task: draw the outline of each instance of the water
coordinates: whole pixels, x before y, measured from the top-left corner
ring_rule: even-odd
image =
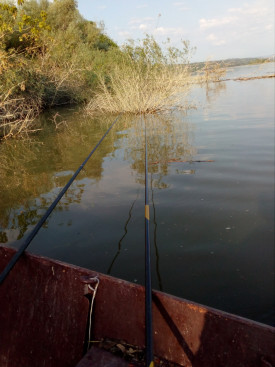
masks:
[[[161,117],[151,117],[147,119],[148,137],[152,263],[153,288],[268,324],[274,324],[274,85],[274,79],[259,79],[243,82],[229,81],[210,85],[207,90],[199,88],[194,90],[189,99],[198,106],[186,114],[177,112]],[[92,269],[134,282],[144,284],[144,125],[140,118],[122,117],[106,138],[30,246],[29,251]],[[6,246],[18,247],[74,172],[106,130],[114,118],[108,115],[102,119],[91,119],[76,111],[67,109],[59,111],[63,124],[58,127],[46,125],[45,130],[30,140],[5,142],[1,145],[0,178],[0,241]],[[231,78],[258,73],[258,66],[243,66],[229,71]],[[273,67],[274,63],[261,66],[261,74],[268,74]]]

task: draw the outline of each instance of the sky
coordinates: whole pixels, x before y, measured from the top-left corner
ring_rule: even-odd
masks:
[[[258,57],[274,55],[274,0],[186,0],[182,1],[164,0],[78,0],[78,9],[85,19],[99,22],[103,21],[105,25],[105,33],[118,44],[121,45],[129,39],[143,39],[146,33],[154,36],[157,41],[161,43],[170,38],[172,45],[181,48],[181,40],[189,40],[192,47],[196,47],[196,51],[193,57],[192,61],[217,60],[231,58]]]

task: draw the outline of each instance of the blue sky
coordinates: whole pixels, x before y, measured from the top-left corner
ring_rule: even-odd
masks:
[[[274,0],[189,0],[180,1],[156,0],[78,0],[78,7],[80,12],[86,19],[98,22],[103,21],[105,25],[105,33],[121,46],[127,39],[142,39],[146,33],[154,35],[155,39],[161,43],[169,37],[174,46],[180,47],[182,40],[190,40],[191,46],[198,47],[192,61],[224,59],[232,57],[244,57],[269,56],[274,54]]]

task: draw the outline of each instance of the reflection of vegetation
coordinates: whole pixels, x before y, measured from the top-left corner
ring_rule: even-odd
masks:
[[[56,196],[58,191],[66,184],[69,178],[82,162],[101,137],[114,117],[106,117],[100,121],[96,119],[86,119],[83,123],[84,115],[73,114],[63,117],[67,119],[67,127],[62,130],[54,130],[54,126],[48,126],[42,133],[31,140],[5,141],[0,146],[1,161],[0,166],[0,189],[1,193],[0,200],[0,227],[19,230],[18,239],[22,237],[28,227],[36,223],[43,214],[45,209],[49,206]],[[125,120],[121,119],[121,124],[111,131],[92,159],[92,163],[85,166],[85,171],[80,174],[80,179],[83,175],[96,180],[100,180],[102,173],[102,160],[114,150],[114,144],[118,138],[116,131],[123,126]],[[71,202],[80,202],[84,190],[81,184],[76,182],[59,204],[56,210],[65,210]],[[7,243],[7,235],[2,231],[0,239]]]
[[[0,231],[0,243],[4,243],[8,242],[8,238],[6,232],[4,232]]]
[[[151,162],[158,160],[158,163],[149,166],[149,172],[151,173],[152,215],[154,247],[156,258],[156,272],[159,288],[162,289],[162,282],[160,274],[160,258],[157,243],[157,229],[156,208],[154,200],[154,188],[161,189],[167,188],[167,184],[163,182],[163,178],[168,175],[169,161],[175,159],[187,161],[191,161],[196,152],[195,146],[192,146],[193,134],[193,126],[182,120],[182,114],[180,115],[176,112],[172,114],[157,116],[135,117],[128,125],[128,132],[127,137],[124,141],[125,147],[125,159],[130,161],[131,167],[137,174],[136,178],[137,182],[143,186],[145,182],[144,174],[145,167],[144,163],[145,155],[144,147],[145,143],[144,129],[146,124],[147,133],[148,161]],[[122,243],[128,232],[128,225],[131,219],[133,208],[137,199],[136,197],[129,209],[129,214],[124,227],[124,233],[119,241],[117,251],[107,271],[110,274],[115,263],[121,253]],[[181,173],[185,174],[185,170]]]
[[[17,208],[13,208],[8,211],[8,216],[0,219],[4,221],[3,227],[12,231],[16,234],[17,241],[21,239],[29,228],[35,226],[39,220],[44,215],[45,211],[52,203],[56,196],[56,192],[54,191],[39,197],[39,199],[33,200],[25,200],[25,203],[21,207]],[[72,203],[80,203],[81,197],[84,191],[81,185],[76,185],[73,190],[69,190],[64,197],[55,210],[61,211],[68,210],[68,206]],[[0,242],[8,242],[8,238],[7,233],[4,231],[0,233]],[[47,226],[47,222],[43,226],[45,229]],[[5,220],[7,221],[5,224]]]
[[[168,174],[169,160],[175,159],[191,161],[196,152],[196,148],[192,146],[193,134],[193,125],[186,122],[182,121],[182,114],[173,113],[173,114],[157,116],[146,116],[144,121],[140,116],[136,118],[131,125],[131,130],[128,137],[127,147],[125,149],[125,158],[131,162],[131,166],[138,174],[137,179],[140,183],[144,184],[144,123],[146,123],[148,152],[149,171],[158,177],[154,182],[154,186],[160,188],[167,188],[166,184],[161,179]],[[157,160],[158,164],[150,165],[150,162],[155,162]]]
[[[3,142],[0,146],[0,154],[2,158],[0,164],[0,188],[1,192],[0,201],[0,227],[13,231],[19,239],[25,234],[29,227],[35,224],[55,198],[60,189],[64,186],[72,175],[102,136],[114,118],[113,116],[92,119],[79,113],[70,111],[68,114],[64,113],[61,119],[65,122],[60,128],[56,129],[54,125],[49,125],[38,135],[31,140],[12,140]],[[192,125],[182,121],[177,113],[167,115],[146,117],[148,136],[148,154],[149,162],[159,159],[160,163],[150,166],[150,172],[154,174],[153,187],[164,188],[168,185],[163,182],[163,177],[168,174],[168,160],[174,158],[185,160],[191,160],[196,151],[190,142],[192,138]],[[80,174],[79,178],[88,177],[98,181],[101,177],[103,159],[107,156],[113,154],[118,145],[118,140],[122,139],[124,146],[124,159],[129,160],[132,168],[137,174],[137,182],[144,184],[144,124],[140,117],[131,118],[123,115],[109,133],[91,160]],[[66,210],[71,203],[80,203],[85,186],[77,179],[55,210]],[[8,231],[2,230],[0,238],[2,242],[7,242],[9,236]]]
[[[153,211],[152,220],[154,227],[153,235],[154,237],[154,246],[156,257],[156,271],[159,287],[162,290],[162,282],[160,274],[160,259],[157,244],[157,230],[156,209],[154,201],[154,188],[161,189],[167,188],[167,184],[163,182],[164,176],[168,175],[168,160],[174,158],[191,161],[194,154],[196,154],[196,150],[191,144],[192,136],[192,125],[182,121],[182,115],[173,114],[156,116],[144,116],[135,117],[127,123],[126,119],[124,128],[128,129],[127,137],[124,141],[125,151],[125,159],[130,161],[131,167],[137,174],[137,182],[144,186],[144,163],[145,155],[144,148],[145,140],[144,131],[146,122],[148,153],[148,160],[152,162],[158,159],[159,163],[148,166],[151,173],[151,187]],[[110,274],[117,259],[121,253],[122,243],[128,232],[128,225],[132,216],[132,211],[138,196],[134,200],[129,209],[129,214],[124,226],[124,233],[119,241],[117,251],[106,273]]]
[[[206,83],[205,86],[206,98],[209,105],[211,105],[220,94],[226,90],[226,84],[225,82],[222,82],[218,83]]]

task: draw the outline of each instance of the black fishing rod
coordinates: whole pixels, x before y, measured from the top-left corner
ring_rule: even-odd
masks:
[[[14,255],[3,271],[0,276],[0,285],[4,281],[7,276],[22,255],[36,235],[42,226],[54,209],[73,182],[93,154],[106,136],[119,118],[120,114],[113,122],[109,128],[102,137],[87,157],[77,170],[68,182],[63,188],[58,195],[54,201],[43,216],[36,225],[29,235],[25,241]]]
[[[151,269],[150,243],[149,228],[149,199],[148,176],[148,166],[147,147],[147,143],[146,122],[144,118],[145,134],[145,317],[146,339],[146,367],[154,367],[153,342],[152,317],[152,292]]]

